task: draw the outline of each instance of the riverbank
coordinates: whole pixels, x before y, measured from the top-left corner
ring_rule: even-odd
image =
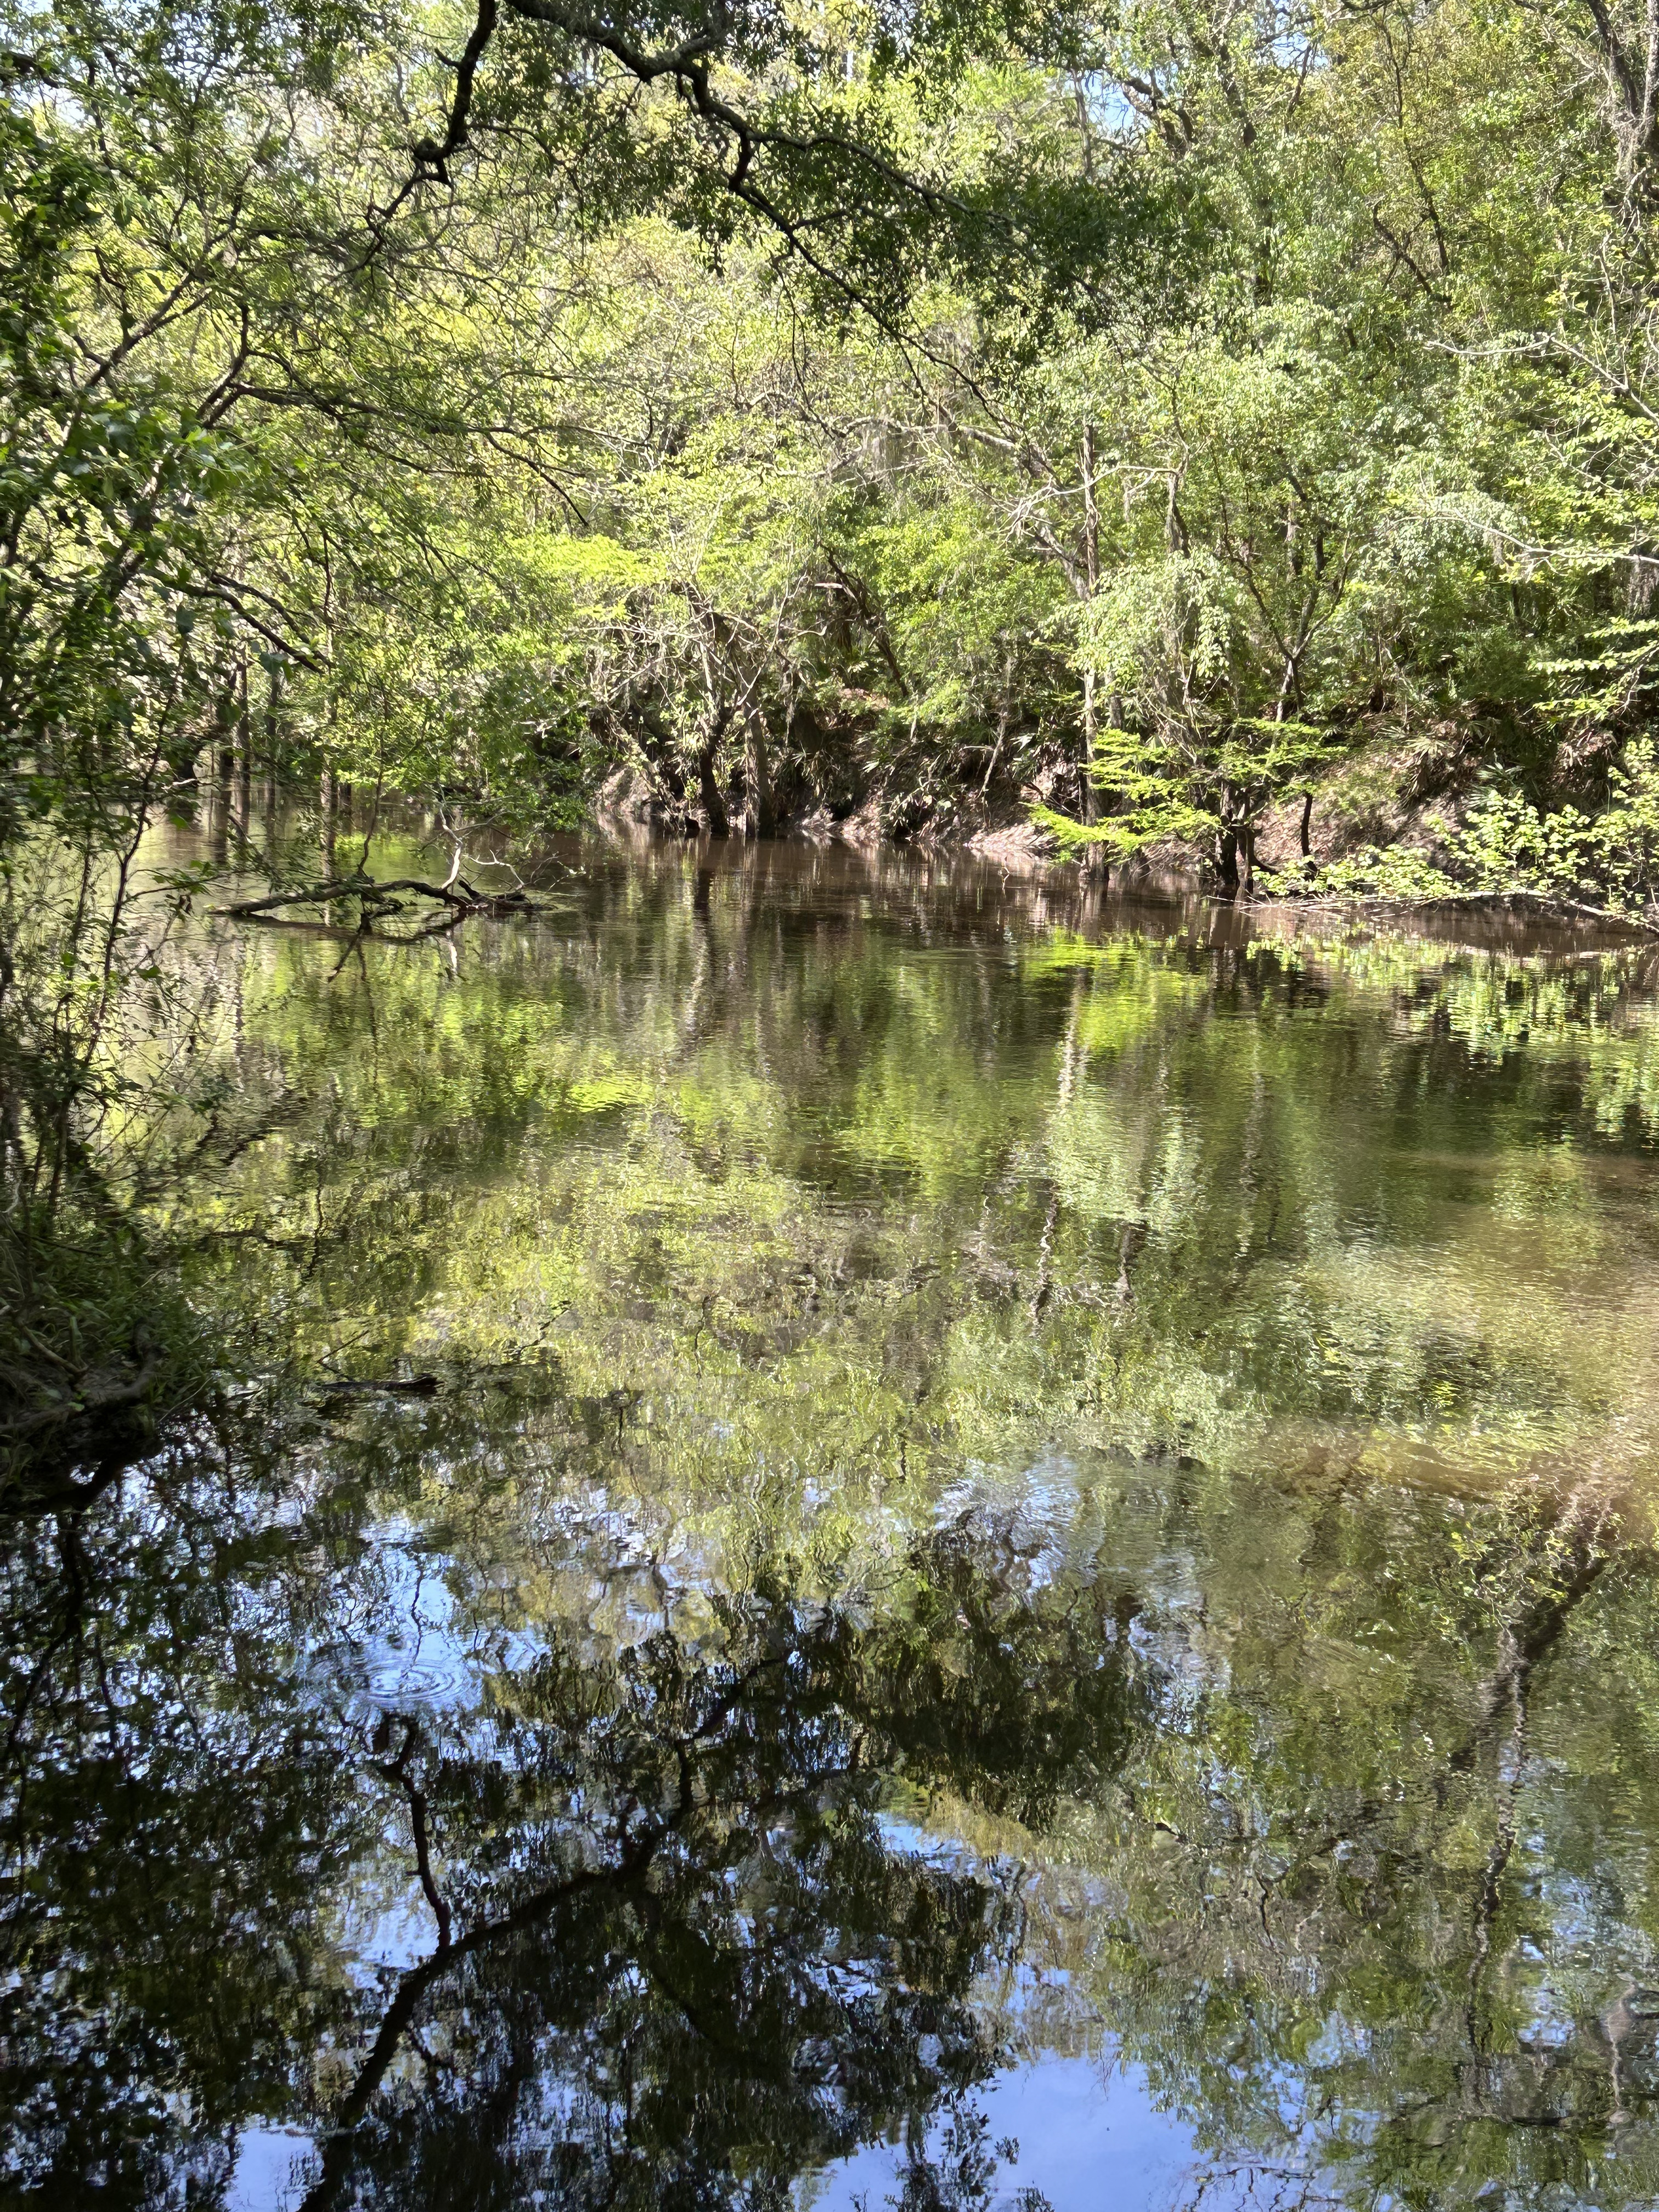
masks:
[[[1162,837],[1123,862],[1109,862],[1104,847],[1076,843],[1063,817],[1046,813],[1037,793],[954,794],[942,805],[918,793],[873,793],[839,813],[817,803],[781,821],[775,842],[874,854],[886,848],[927,854],[962,853],[1014,876],[1069,871],[1133,896],[1195,897],[1249,910],[1289,908],[1334,916],[1431,926],[1449,915],[1488,914],[1636,936],[1659,936],[1659,901],[1631,897],[1632,854],[1610,854],[1610,875],[1625,894],[1617,903],[1599,891],[1592,855],[1609,837],[1617,816],[1540,815],[1520,799],[1438,793],[1433,805],[1402,788],[1387,803],[1373,791],[1361,807],[1339,782],[1340,805],[1324,791],[1320,836],[1310,835],[1313,803],[1273,808],[1231,856],[1237,881],[1218,884],[1214,866],[1189,845]],[[640,769],[618,769],[597,793],[592,820],[599,834],[633,844],[642,839],[720,846],[698,816],[665,799]]]
[[[903,876],[918,863],[930,870],[951,864],[988,872],[1003,884],[1044,887],[1045,903],[1082,918],[1133,909],[1181,916],[1182,927],[1200,927],[1212,942],[1224,921],[1247,927],[1300,921],[1317,928],[1373,925],[1440,938],[1460,928],[1482,945],[1554,928],[1581,939],[1588,932],[1621,941],[1659,938],[1659,914],[1627,912],[1586,900],[1521,886],[1406,895],[1244,890],[1229,899],[1206,884],[1198,867],[1165,851],[1119,868],[1091,867],[1062,854],[1054,838],[1026,816],[1010,816],[951,835],[929,833],[899,840],[881,835],[872,808],[837,823],[822,812],[805,817],[777,839],[677,835],[649,818],[612,810],[599,811],[594,827],[600,839],[629,854],[691,853],[697,868],[770,868],[758,856],[793,853],[849,856],[880,883],[892,879],[894,860]],[[1264,871],[1261,882],[1283,883]]]

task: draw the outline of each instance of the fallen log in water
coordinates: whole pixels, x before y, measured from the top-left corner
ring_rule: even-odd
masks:
[[[366,931],[374,921],[404,911],[408,896],[424,898],[444,910],[441,921],[432,926],[441,927],[475,915],[490,918],[522,918],[546,911],[544,905],[520,889],[497,893],[481,891],[459,876],[442,884],[412,877],[380,880],[360,874],[327,879],[318,884],[255,899],[237,902],[213,909],[222,916],[252,921],[273,920],[282,909],[307,905],[329,905],[348,898],[359,901],[362,927]]]
[[[410,1378],[380,1378],[367,1379],[319,1378],[315,1387],[319,1395],[325,1397],[351,1394],[428,1396],[436,1394],[440,1387],[438,1376],[424,1371]]]

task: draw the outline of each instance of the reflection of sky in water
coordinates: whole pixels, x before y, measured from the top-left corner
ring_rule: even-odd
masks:
[[[957,2114],[1018,2143],[991,2203],[1222,2212],[1325,2202],[1349,2185],[1339,2160],[1419,2115],[1425,2189],[1466,2149],[1480,2203],[1555,2212],[1595,2200],[1558,2174],[1576,2150],[1632,2169],[1626,2204],[1659,2205],[1636,2160],[1654,2089],[1650,1607],[1609,1579],[1536,1670],[1524,1746],[1480,1728],[1500,1608],[1521,1604],[1494,1514],[1447,1497],[1480,1470],[1646,1464],[1659,1295],[1650,1165],[1587,1090],[1583,1023],[1551,1074],[1483,1073],[1443,1044],[1443,1001],[1492,980],[1425,953],[1297,994],[1267,959],[1262,1019],[1237,975],[1150,945],[1018,945],[996,909],[959,945],[756,930],[746,888],[684,935],[593,880],[594,933],[456,945],[447,1026],[403,952],[305,991],[272,975],[295,1085],[326,1072],[350,1143],[311,1130],[264,1144],[245,1212],[350,1195],[357,1258],[343,1272],[318,1243],[301,1301],[308,1346],[381,1373],[418,1341],[445,1379],[432,1400],[335,1399],[275,1486],[293,1575],[254,1546],[225,1664],[228,1757],[265,1748],[252,1838],[210,1790],[200,1806],[240,1853],[272,1853],[275,1938],[289,1912],[372,2038],[399,1973],[431,1957],[437,1935],[393,1759],[430,1794],[430,1865],[462,1928],[485,1923],[526,1863],[511,1832],[474,1813],[490,1792],[588,1848],[607,1800],[515,1787],[537,1756],[540,1660],[571,1658],[565,1741],[626,1645],[671,1631],[687,1663],[720,1656],[719,1594],[745,1591],[771,1546],[800,1578],[803,1637],[833,1594],[850,1636],[909,1623],[875,1649],[984,1664],[988,1692],[933,1766],[904,1683],[866,1686],[896,1736],[878,1837],[1008,1908],[965,1996],[1003,2067]],[[1031,1650],[1122,1675],[1125,1707],[1060,1775],[1054,1808],[991,1644],[1018,1658],[1021,1607],[1046,1609]],[[273,2124],[332,2109],[328,2071],[286,2106],[263,2076],[243,2098],[229,2212],[296,2212],[316,2166],[308,2138]],[[574,2044],[532,2061],[503,2203],[529,2203],[542,2148],[596,2157],[583,2100],[609,2096],[629,2014],[589,2081]],[[905,2182],[899,2142],[874,2144],[794,2185],[799,2209],[879,2212]],[[783,1833],[755,1876],[710,1862],[708,1926],[764,1958]],[[881,2004],[901,1966],[842,1936],[854,1910],[799,1966],[831,2002]],[[430,1980],[437,2043],[514,1978],[489,1944]],[[921,1615],[914,1549],[978,1561],[963,1613]],[[295,1811],[339,1822],[289,1863],[283,1760],[322,1758]],[[245,1650],[320,1724],[282,1748],[256,1672],[241,1711]],[[307,2014],[283,2063],[337,2065],[349,2040]],[[1479,1919],[1497,1836],[1513,1836],[1496,1918]],[[148,1542],[163,1564],[175,1539],[163,1468]],[[1606,1063],[1623,1099],[1653,1066],[1620,1044]],[[1078,1678],[1062,1671],[1042,1717],[1060,1740]],[[1496,2045],[1471,2065],[1474,1970]],[[1282,2168],[1236,2166],[1227,2142],[1280,2148]],[[360,1052],[371,975],[386,1058]],[[819,1755],[814,1709],[775,1763]],[[741,2203],[714,2148],[706,2203]],[[500,1086],[501,1035],[522,1039],[522,1062]],[[700,963],[742,945],[717,992]],[[389,2081],[424,2087],[406,2041]],[[157,1874],[191,1864],[183,1825]],[[1055,1641],[1075,1595],[1086,1642]],[[844,916],[845,886],[801,908]]]
[[[992,2202],[1012,2203],[1021,2191],[1036,2190],[1055,2211],[1174,2212],[1202,2186],[1206,2204],[1228,2204],[1233,2194],[1200,2159],[1189,2128],[1156,2108],[1139,2067],[1103,2069],[1097,2060],[1051,2057],[996,2075],[977,2093],[974,2102],[988,2120],[987,2145],[1018,2144],[1017,2156],[999,2165]],[[291,2212],[315,2173],[312,2139],[295,2131],[253,2128],[241,2133],[225,2212]],[[803,2212],[875,2212],[902,2191],[905,2156],[901,2145],[875,2144],[796,2185],[795,2202]],[[945,2147],[942,2126],[928,2140],[936,2154]]]
[[[303,2197],[313,2153],[312,2138],[296,2131],[276,2129],[249,2128],[238,2136],[235,2165],[225,2199],[226,2212],[286,2212]]]
[[[969,2107],[985,2115],[988,2150],[1009,2139],[1018,2145],[1018,2157],[1000,2163],[991,2201],[1013,2204],[1022,2191],[1037,2190],[1056,2212],[1086,2207],[1133,2207],[1148,2212],[1180,2204],[1197,2187],[1201,2163],[1190,2128],[1155,2106],[1142,2069],[1116,2063],[1109,2053],[1092,2057],[1046,2052],[997,2075],[973,2093]],[[905,2154],[902,2145],[872,2144],[801,2185],[797,2202],[816,2212],[874,2212],[902,2191]],[[878,1819],[878,1830],[888,1850],[964,1872],[986,1863],[960,1842],[890,1812]],[[936,2121],[927,2145],[936,2158],[945,2148],[945,2121]],[[1206,2204],[1229,2201],[1212,2174],[1204,2187]],[[1021,1995],[1029,1998],[1036,1990],[1022,1968]],[[1051,1973],[1040,1978],[1051,1990],[1068,1977]]]
[[[469,1711],[479,1706],[485,1676],[530,1668],[546,1648],[541,1638],[522,1629],[510,1630],[454,1604],[443,1577],[449,1561],[407,1522],[384,1522],[372,1531],[378,1585],[375,1601],[362,1620],[360,1636],[350,1643],[335,1642],[313,1653],[309,1672],[320,1691],[337,1694],[342,1688],[365,1711]]]
[[[429,1955],[435,1946],[435,1927],[430,1907],[411,1878],[406,1898],[383,1909],[348,1913],[343,1930],[343,1948],[356,1979],[363,1987],[374,1987],[386,1972],[401,1972]]]
[[[1000,2167],[992,2200],[1011,2203],[1022,2190],[1038,2190],[1056,2212],[1158,2212],[1182,2203],[1198,2186],[1200,2160],[1191,2132],[1176,2118],[1155,2110],[1142,2072],[1133,2067],[1104,2074],[1098,2063],[1081,2058],[1050,2058],[1000,2075],[978,2093],[975,2101],[989,2122],[987,2146],[1011,2137],[1018,2146],[1017,2160]],[[902,2191],[905,2158],[901,2146],[869,2146],[799,2187],[796,2199],[803,2212],[873,2212]],[[936,2130],[929,2148],[939,2150],[943,2136]]]
[[[972,2093],[967,2109],[984,2114],[987,2152],[1012,2138],[1018,2155],[1000,2162],[989,2203],[1008,2212],[1031,2190],[1057,2212],[1096,2206],[1175,2212],[1201,2197],[1206,2212],[1233,2205],[1249,2178],[1212,2164],[1182,2120],[1157,2108],[1142,2070],[1042,2048],[1042,2027],[1023,2007],[1026,2059]],[[377,1527],[375,1588],[344,1638],[313,1653],[311,1676],[325,1696],[373,1711],[448,1714],[465,1734],[483,1719],[489,1676],[530,1667],[545,1647],[541,1638],[490,1618],[487,1575],[470,1601],[456,1602],[445,1579],[447,1561],[412,1522],[394,1518]],[[1031,1589],[1045,1587],[1101,1540],[1088,1462],[1055,1453],[1003,1471],[981,1464],[939,1504],[938,1519],[1000,1507],[1018,1544]],[[1189,1623],[1202,1601],[1193,1555],[1157,1527],[1158,1493],[1151,1487],[1114,1500],[1111,1534],[1139,1551],[1142,1592],[1157,1599],[1164,1618],[1138,1619],[1127,1631],[1137,1652],[1159,1661],[1164,1706],[1195,1674],[1223,1680],[1226,1666],[1192,1649]],[[540,1541],[556,1550],[561,1570],[586,1582],[600,1567],[645,1572],[651,1601],[672,1609],[700,1580],[682,1559],[665,1566],[621,1501],[594,1485],[574,1499],[547,1500]],[[435,1931],[411,1876],[402,1897],[364,1896],[341,1929],[348,1972],[363,1989],[430,1954]],[[292,2212],[304,2193],[306,2137],[256,2128],[242,2135],[226,2212]],[[904,2146],[877,2143],[796,2185],[800,2212],[878,2212],[904,2188]],[[1297,2066],[1264,2067],[1260,2082],[1295,2157],[1308,2122],[1306,2075],[1364,2047],[1366,2034],[1352,2022],[1331,2018]],[[971,1875],[990,1866],[961,1836],[919,1822],[902,1784],[878,1826],[888,1850]],[[1558,1948],[1583,1951],[1603,1928],[1594,1889],[1547,1869],[1526,1885],[1551,1905]],[[1517,2033],[1522,2050],[1558,2049],[1571,2040],[1572,2018],[1548,1987],[1528,1990]],[[1516,1862],[1548,1869],[1547,1836],[1523,1821]],[[1536,1760],[1518,1775],[1526,1796],[1563,1779]],[[642,1603],[623,1607],[636,1634],[653,1626]],[[946,2118],[935,2118],[929,2151],[947,2154]],[[1318,1960],[1298,1961],[1313,1997]],[[1041,1977],[1050,1991],[1067,1976]]]

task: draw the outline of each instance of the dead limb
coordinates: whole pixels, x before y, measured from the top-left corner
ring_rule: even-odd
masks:
[[[409,897],[422,898],[444,909],[443,923],[478,915],[489,918],[523,918],[546,911],[545,906],[517,888],[500,894],[478,890],[456,871],[446,883],[439,884],[416,878],[377,880],[362,874],[335,878],[298,890],[236,902],[214,909],[220,915],[241,920],[263,921],[274,917],[281,909],[306,905],[328,905],[348,898],[359,901],[365,928],[386,916],[403,912]]]

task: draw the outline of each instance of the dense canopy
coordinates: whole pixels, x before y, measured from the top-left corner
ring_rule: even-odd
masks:
[[[68,823],[187,799],[235,735],[264,772],[448,796],[478,817],[569,820],[620,770],[629,805],[673,827],[769,829],[805,817],[948,836],[1040,811],[1064,840],[1089,825],[1102,860],[1190,854],[1224,886],[1401,841],[1420,857],[1348,862],[1337,884],[1514,881],[1639,904],[1647,896],[1656,775],[1644,733],[1651,665],[1655,54],[1642,16],[1575,0],[1311,6],[577,8],[550,0],[428,7],[75,4],[12,9],[4,68],[5,587],[0,637],[8,820]]]

